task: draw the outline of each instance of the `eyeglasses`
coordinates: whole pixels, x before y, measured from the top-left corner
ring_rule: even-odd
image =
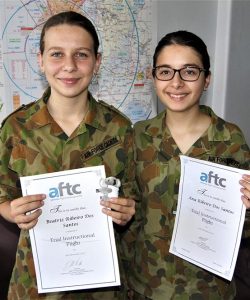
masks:
[[[168,81],[174,78],[176,72],[178,72],[180,77],[183,81],[188,81],[190,82],[198,80],[199,77],[201,72],[205,72],[206,70],[202,68],[190,66],[184,67],[180,69],[175,69],[165,66],[158,66],[154,68],[153,67],[152,73],[154,77],[161,81]]]

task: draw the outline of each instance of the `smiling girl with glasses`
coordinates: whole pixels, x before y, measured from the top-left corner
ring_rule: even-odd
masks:
[[[227,122],[215,115],[211,108],[199,105],[202,92],[209,87],[211,77],[209,57],[206,46],[202,40],[194,34],[186,31],[177,31],[166,35],[159,43],[154,53],[152,76],[157,95],[165,106],[165,110],[152,119],[138,122],[134,127],[135,133],[135,145],[136,177],[139,188],[140,202],[136,208],[135,222],[131,225],[130,232],[125,237],[130,255],[126,266],[129,271],[130,299],[137,300],[151,299],[155,300],[182,299],[234,299],[235,293],[234,281],[229,282],[170,253],[169,250],[176,213],[180,175],[180,155],[184,154],[188,156],[249,170],[250,166],[250,156],[249,149],[242,133],[236,125]],[[243,182],[242,199],[246,206],[250,209],[250,176],[245,176]],[[250,228],[250,216],[248,211],[246,217],[246,225]]]

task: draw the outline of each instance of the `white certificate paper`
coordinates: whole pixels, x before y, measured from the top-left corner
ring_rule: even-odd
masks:
[[[38,288],[38,293],[44,293],[114,286],[120,285],[120,279],[115,241],[113,229],[112,219],[102,213],[100,203],[100,179],[106,177],[104,166],[92,167],[25,177],[21,177],[21,183],[23,195],[28,195],[42,193],[46,194],[45,204],[42,208],[42,213],[36,226],[29,231],[30,235]]]
[[[178,204],[175,223],[170,248],[170,252],[198,266],[231,281],[233,275],[241,238],[246,209],[241,199],[239,180],[241,179],[242,174],[249,174],[249,171],[238,169],[183,156],[181,156],[181,176],[179,189]]]

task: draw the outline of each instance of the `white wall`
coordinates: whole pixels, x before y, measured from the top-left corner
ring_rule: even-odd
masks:
[[[158,0],[158,41],[167,33],[172,31],[181,30],[187,30],[192,32],[196,34],[202,38],[206,43],[210,56],[212,71],[213,72],[214,59],[215,53],[217,14],[217,1],[203,0]],[[202,102],[208,105],[212,105],[213,84],[212,80],[210,87],[202,99]],[[160,110],[163,108],[161,104],[158,105]]]
[[[212,76],[212,82],[209,89],[203,97],[201,102],[211,106],[218,115],[229,121],[237,123],[244,133],[249,144],[250,144],[250,99],[247,98],[250,93],[250,85],[248,82],[248,73],[250,73],[250,34],[249,30],[250,26],[250,1],[244,0],[157,0],[158,20],[158,41],[167,33],[173,31],[182,29],[190,31],[201,37],[207,45],[210,56]],[[159,103],[159,110],[164,109]]]
[[[250,17],[250,0],[232,0],[231,22],[229,55],[228,70],[227,83],[225,113],[225,119],[236,123],[242,130],[250,146]]]

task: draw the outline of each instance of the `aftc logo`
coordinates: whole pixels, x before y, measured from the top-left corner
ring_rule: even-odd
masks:
[[[58,187],[54,187],[49,189],[49,197],[51,198],[55,198],[62,197],[66,195],[70,196],[78,194],[81,194],[80,185],[80,184],[71,185],[68,183],[60,182],[58,185]]]
[[[221,178],[217,175],[219,174],[213,174],[213,171],[211,171],[207,174],[202,172],[200,178],[201,181],[204,182],[216,185],[217,186],[223,187],[224,188],[226,187],[225,182],[226,184],[226,180],[225,178]]]

